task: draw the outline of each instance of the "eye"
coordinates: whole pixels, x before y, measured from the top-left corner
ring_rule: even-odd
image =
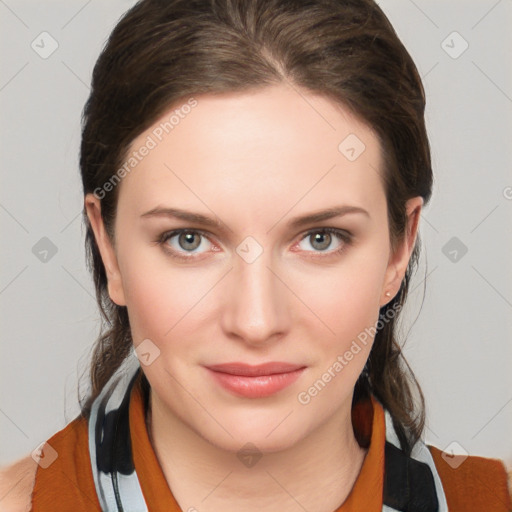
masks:
[[[318,229],[312,230],[305,234],[301,241],[301,243],[307,240],[311,240],[310,244],[313,248],[315,252],[319,253],[326,252],[329,254],[336,253],[340,253],[345,250],[347,246],[351,241],[351,236],[346,232],[333,228],[322,228]],[[331,245],[335,236],[340,242],[337,248],[329,251],[327,250]],[[308,251],[307,247],[305,250]]]
[[[219,249],[212,245],[206,233],[199,230],[191,229],[179,229],[164,233],[156,240],[170,256],[184,260],[191,260],[210,250],[217,252]],[[338,229],[326,227],[308,231],[300,240],[299,245],[310,238],[313,251],[301,246],[301,250],[315,253],[320,256],[325,252],[327,255],[338,254],[344,251],[351,242],[352,239],[349,233]],[[339,242],[338,247],[331,250],[327,250],[332,244],[336,237]],[[204,240],[207,241],[205,245]]]
[[[194,254],[205,252],[197,249],[204,248],[203,240],[208,240],[206,245],[211,244],[205,234],[199,230],[185,229],[181,229],[168,232],[162,234],[158,241],[171,256],[183,259],[195,258]],[[188,253],[192,256],[183,255]],[[206,246],[206,251],[209,249]]]

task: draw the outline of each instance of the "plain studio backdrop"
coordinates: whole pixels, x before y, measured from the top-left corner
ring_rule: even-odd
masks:
[[[500,458],[512,466],[512,270],[512,63],[510,56],[512,37],[512,0],[383,0],[379,1],[420,70],[427,93],[427,121],[432,150],[435,184],[432,201],[423,214],[420,233],[423,243],[421,264],[412,284],[403,330],[410,332],[404,351],[425,393],[427,409],[426,442],[455,453]],[[13,0],[0,0],[1,69],[0,73],[1,155],[0,223],[2,232],[0,286],[1,343],[0,372],[0,466],[31,452],[78,415],[77,382],[89,362],[92,345],[98,333],[99,319],[92,280],[85,267],[84,232],[81,221],[83,201],[78,165],[81,111],[88,96],[92,68],[105,41],[120,16],[134,3],[126,0],[57,0],[44,2]],[[81,383],[82,394],[88,389],[85,377]]]

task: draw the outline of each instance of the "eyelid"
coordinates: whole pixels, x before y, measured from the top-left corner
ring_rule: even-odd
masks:
[[[163,233],[159,236],[155,242],[164,246],[168,240],[183,233],[189,232],[198,234],[205,238],[212,244],[213,244],[209,233],[201,229],[197,228],[179,228],[167,231]],[[186,254],[186,252],[179,253],[175,250],[168,246],[163,249],[167,252],[166,253],[172,256],[182,260],[192,260],[196,259],[201,256],[195,256],[194,253],[190,253],[189,252],[190,256],[182,256],[182,254]]]
[[[352,243],[353,234],[343,229],[326,226],[322,227],[312,228],[301,234],[299,239],[294,246],[301,242],[309,236],[315,233],[327,233],[332,234],[342,240],[343,244],[340,249],[334,249],[327,251],[304,251],[312,254],[312,257],[326,257],[329,255],[340,253],[345,249],[346,245]],[[159,236],[155,242],[164,245],[170,239],[183,233],[190,232],[198,234],[204,237],[212,244],[214,244],[211,239],[213,235],[199,228],[177,228],[177,229],[166,231]],[[194,260],[200,258],[202,253],[195,255],[195,253],[189,253],[189,256],[181,256],[187,252],[180,252],[179,254],[173,249],[167,247],[163,249],[172,256],[182,260]]]
[[[304,251],[310,254],[308,257],[318,258],[316,257],[326,257],[341,253],[345,250],[347,245],[351,244],[353,240],[353,234],[343,229],[331,227],[327,227],[323,227],[313,228],[309,230],[301,237],[297,243],[299,243],[310,236],[315,233],[328,233],[333,235],[341,240],[342,244],[341,248],[337,249],[333,249],[326,251]]]
[[[301,240],[314,233],[325,232],[349,239],[352,238],[352,234],[346,230],[340,228],[328,227],[319,227],[317,228],[313,228],[309,230],[302,236]]]

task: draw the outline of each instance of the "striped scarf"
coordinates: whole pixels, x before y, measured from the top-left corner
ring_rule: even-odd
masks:
[[[99,501],[104,512],[149,512],[143,495],[133,461],[129,424],[129,413],[130,393],[140,369],[140,364],[133,350],[109,380],[92,405],[90,416],[88,421],[89,451],[95,486]],[[385,410],[386,425],[385,464],[382,512],[404,511],[411,512],[448,512],[446,500],[438,473],[431,455],[426,445],[420,439],[414,446],[409,457],[402,450],[389,412]]]

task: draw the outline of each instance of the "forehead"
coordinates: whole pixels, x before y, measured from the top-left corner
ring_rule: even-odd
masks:
[[[157,205],[172,202],[174,206],[193,206],[207,212],[206,206],[229,213],[226,205],[258,215],[272,208],[275,214],[286,211],[299,202],[302,210],[325,203],[341,204],[344,200],[369,206],[382,200],[383,188],[380,175],[381,159],[379,142],[374,132],[345,108],[322,96],[287,86],[275,86],[252,92],[198,95],[191,101],[184,100],[167,111],[148,129],[133,141],[128,156],[133,164],[120,185],[119,209],[124,204],[139,214]]]

